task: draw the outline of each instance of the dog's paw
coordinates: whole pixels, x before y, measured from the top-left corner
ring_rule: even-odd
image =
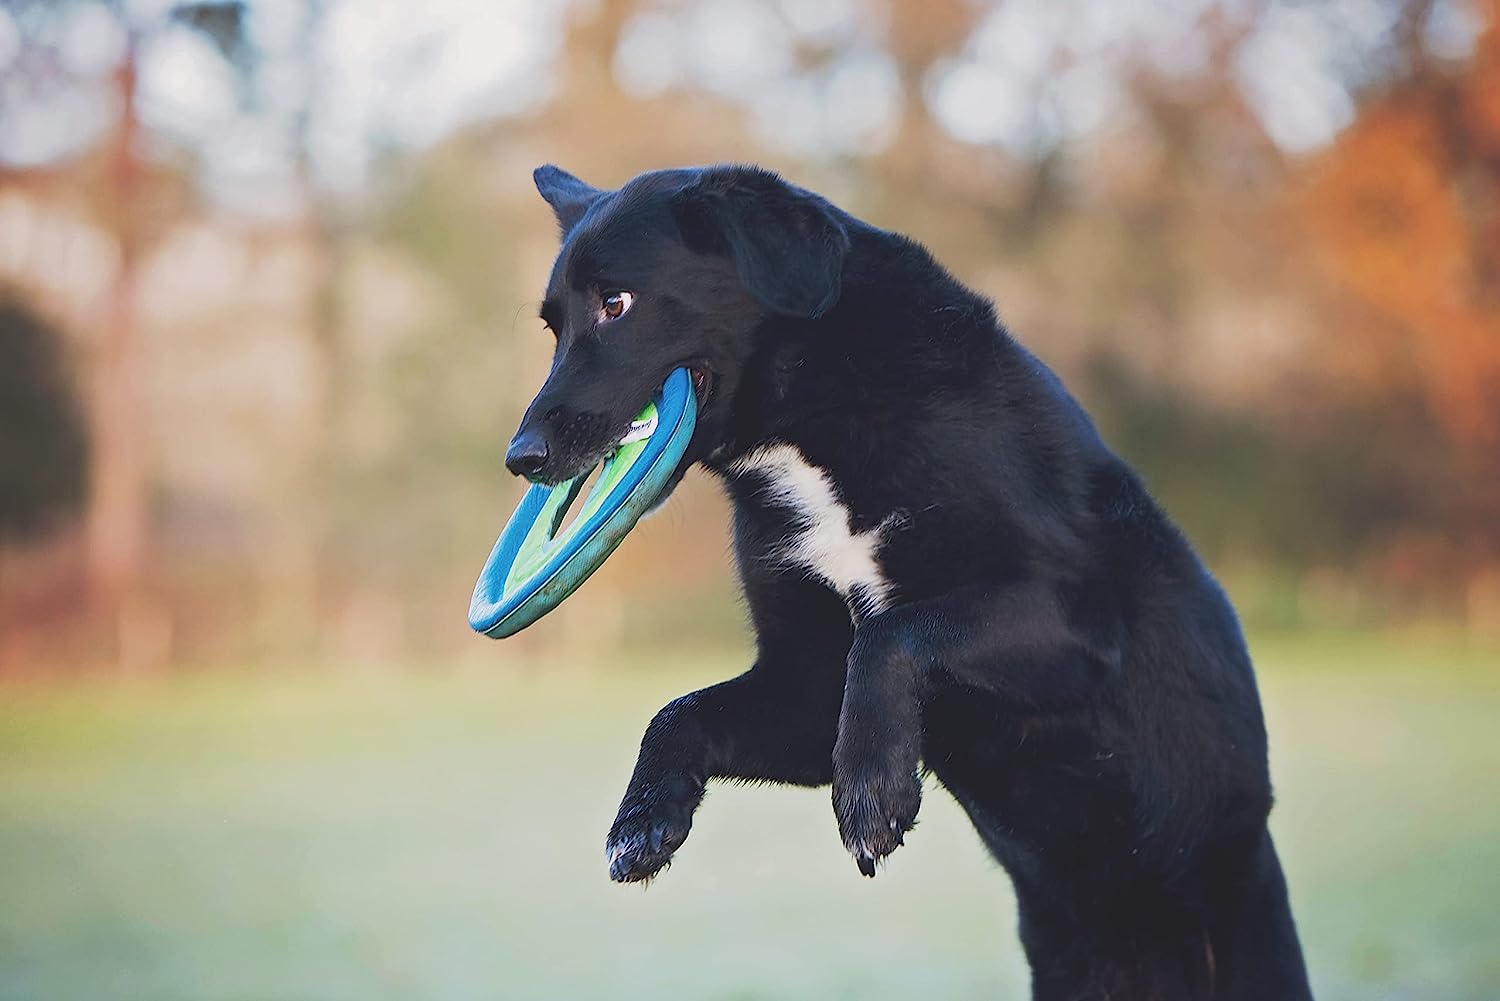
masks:
[[[685,776],[673,776],[646,783],[628,792],[606,840],[606,852],[611,880],[622,883],[648,881],[669,864],[675,851],[683,844],[690,832],[693,814],[702,795],[702,783]]]
[[[836,775],[833,787],[833,803],[841,837],[863,876],[874,877],[877,863],[904,843],[904,835],[914,827],[921,798],[921,782],[915,768],[905,769],[892,767],[883,769],[853,769],[845,776]]]

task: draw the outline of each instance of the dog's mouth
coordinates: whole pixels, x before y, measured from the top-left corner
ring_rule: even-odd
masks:
[[[690,373],[696,399],[698,412],[701,414],[712,394],[716,381],[714,373],[706,364],[694,363],[686,366]],[[622,436],[610,447],[610,454],[625,444],[649,439],[656,430],[659,420],[654,407],[649,416],[644,419],[633,420]]]
[[[701,413],[707,405],[712,395],[717,380],[714,371],[702,362],[696,362],[688,365],[697,401],[698,411]]]

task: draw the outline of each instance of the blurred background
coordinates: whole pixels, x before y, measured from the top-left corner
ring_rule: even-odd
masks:
[[[529,172],[552,161],[604,188],[649,168],[732,160],[761,162],[877,224],[912,234],[997,306],[1018,337],[1058,371],[1189,533],[1238,604],[1260,666],[1281,801],[1274,819],[1320,998],[1489,999],[1500,996],[1500,741],[1500,97],[1498,0],[1157,0],[1123,5],[1050,0],[263,0],[0,0],[0,998],[1024,997],[1009,888],[945,794],[930,786],[921,826],[874,884],[861,880],[839,846],[825,791],[714,789],[678,865],[646,894],[608,885],[600,847],[642,728],[663,701],[743,669],[749,642],[729,571],[724,501],[696,476],[565,607],[501,645],[470,635],[463,620],[472,579],[520,492],[500,465],[503,446],[547,366],[551,342],[535,314],[556,236]]]

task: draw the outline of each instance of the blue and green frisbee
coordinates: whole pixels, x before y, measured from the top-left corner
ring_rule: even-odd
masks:
[[[689,370],[675,369],[605,461],[572,521],[562,526],[594,470],[553,486],[533,484],[527,491],[491,551],[473,590],[468,616],[472,629],[492,638],[503,638],[519,632],[559,605],[604,563],[642,516],[659,499],[687,449],[697,418],[697,402]]]

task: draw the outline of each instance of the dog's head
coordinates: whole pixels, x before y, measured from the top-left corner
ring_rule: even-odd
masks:
[[[675,367],[691,370],[699,404],[698,424],[685,456],[670,482],[725,443],[744,365],[774,323],[815,320],[837,303],[849,239],[837,212],[825,201],[757,168],[732,166],[661,171],[641,175],[614,192],[600,190],[549,164],[534,171],[536,186],[554,211],[561,230],[561,245],[547,287],[540,315],[557,340],[550,374],[524,416],[505,457],[509,470],[538,482],[555,483],[580,475],[611,452],[632,421]]]

